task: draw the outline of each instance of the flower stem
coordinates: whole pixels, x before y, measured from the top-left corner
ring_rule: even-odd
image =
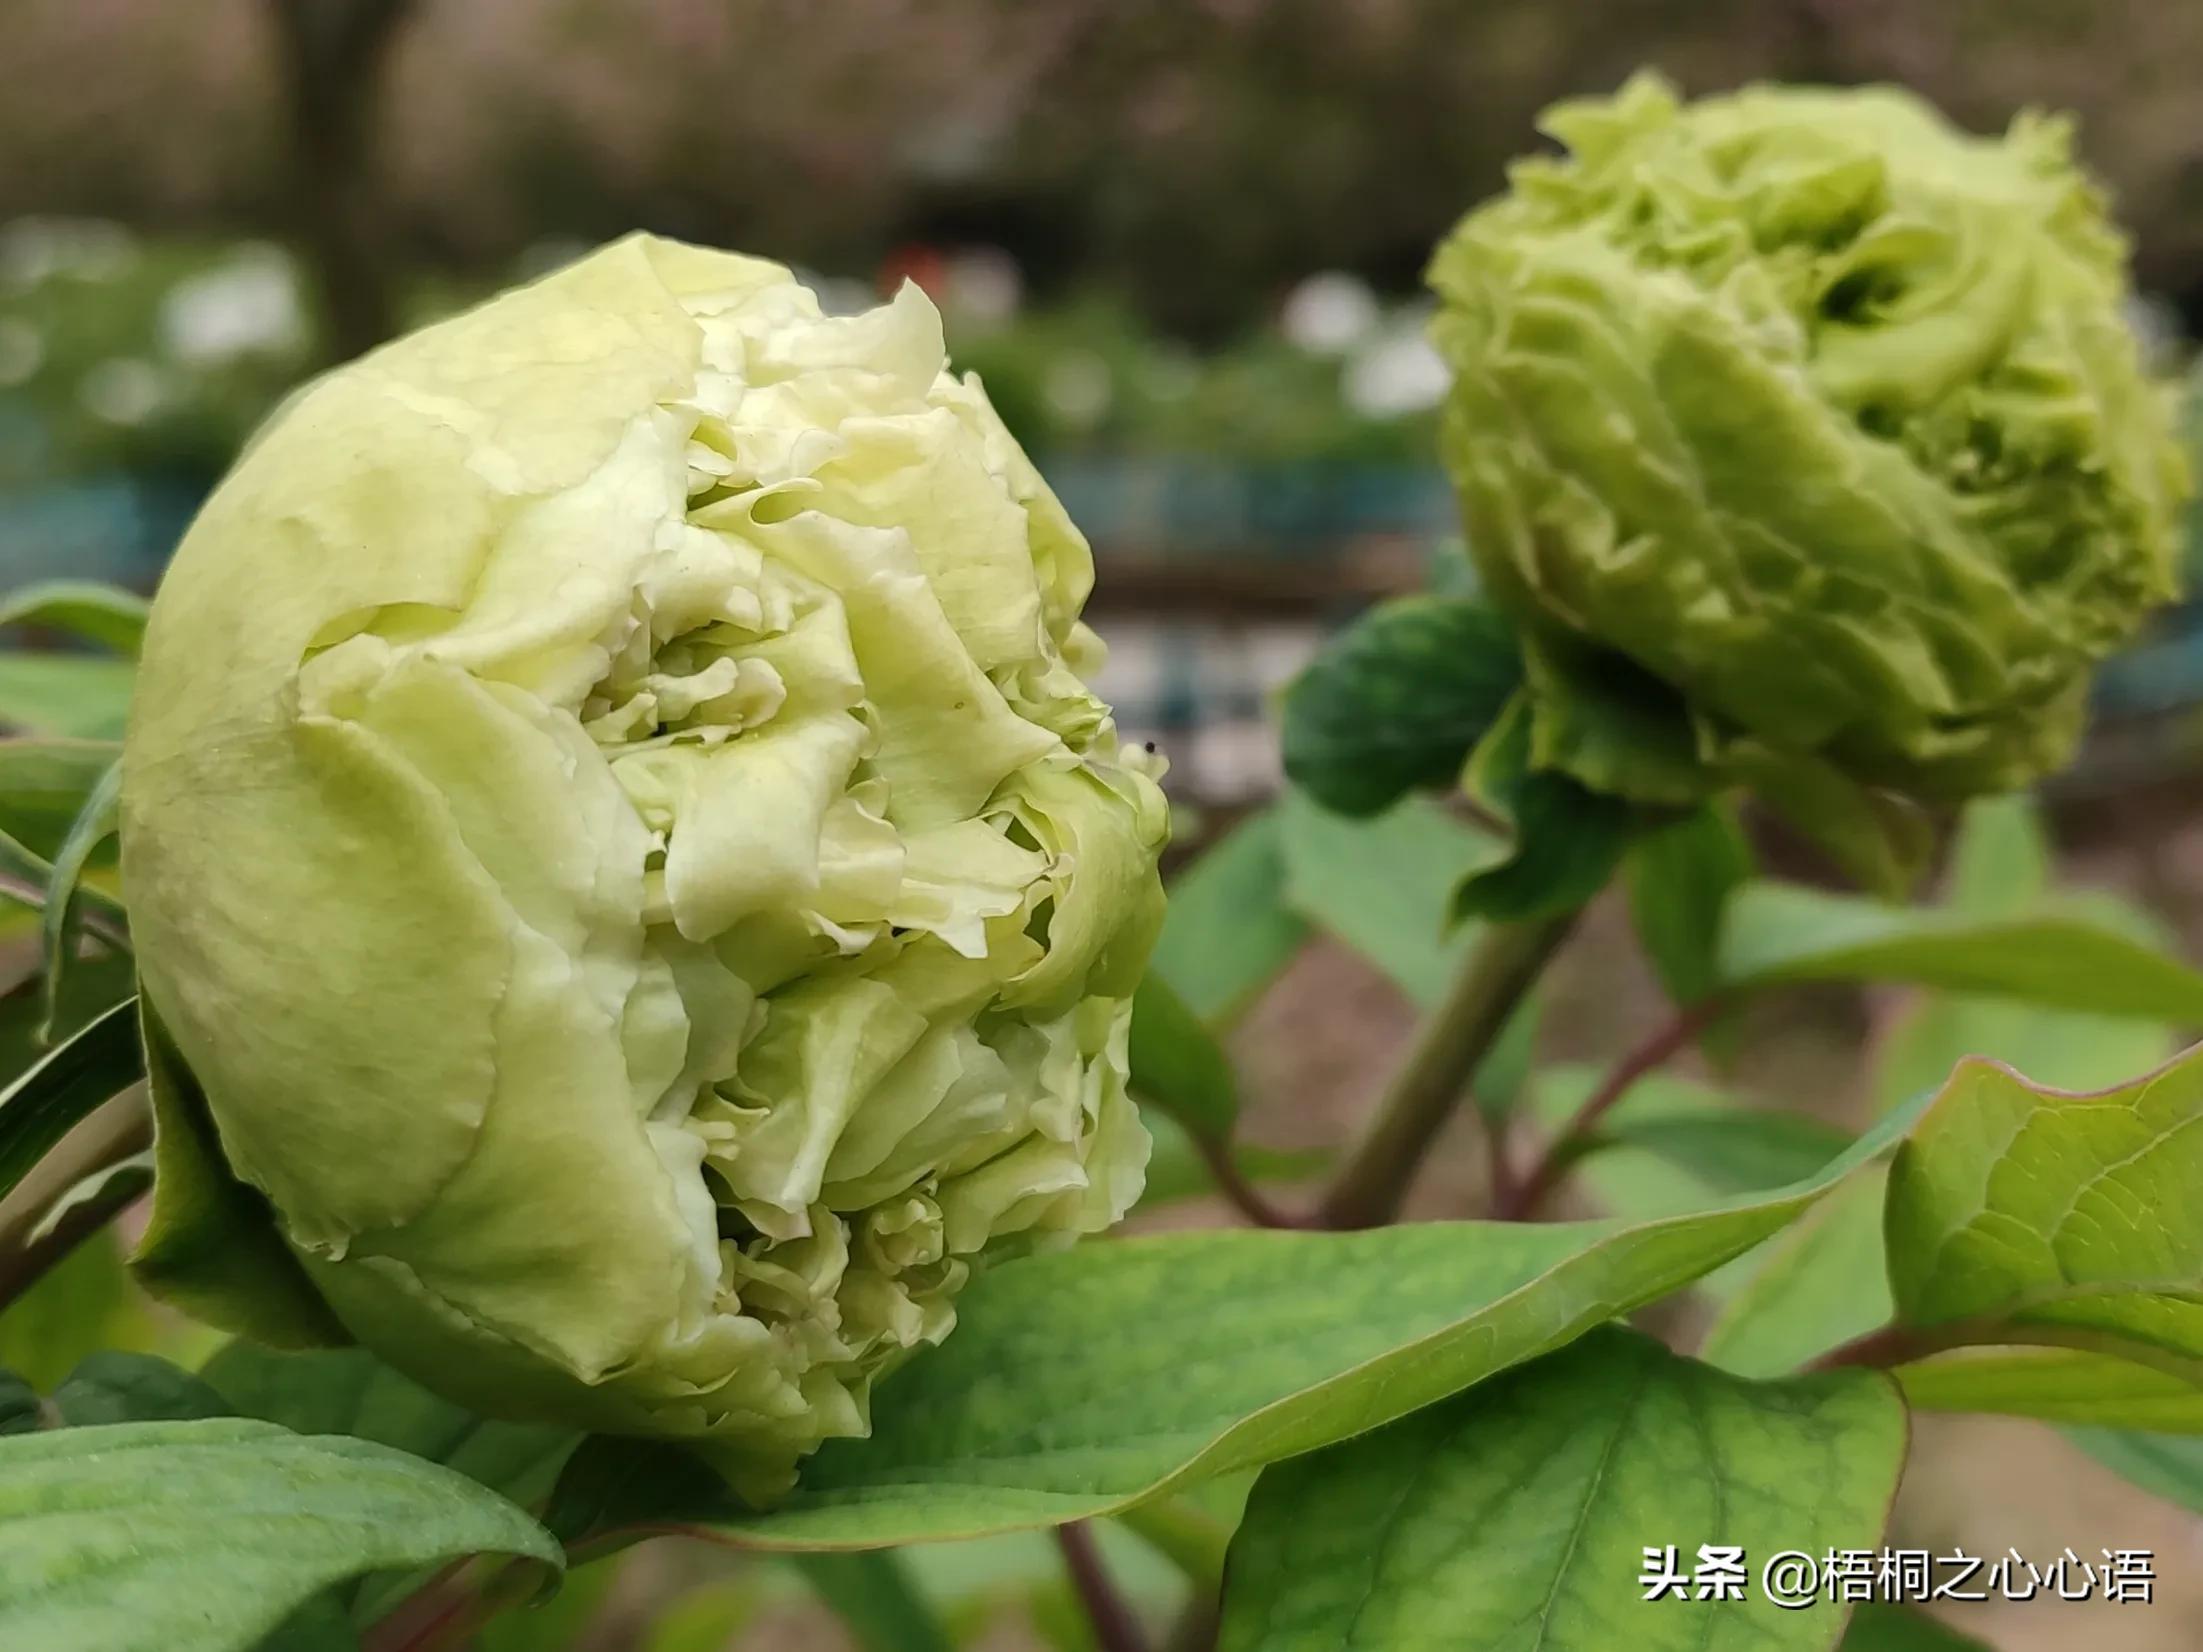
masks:
[[[1377,1108],[1372,1123],[1327,1194],[1321,1209],[1322,1226],[1337,1229],[1371,1228],[1394,1220],[1423,1160],[1517,1006],[1558,949],[1573,924],[1574,913],[1491,926],[1468,957],[1446,996],[1424,1023]]]
[[[1667,1062],[1700,1035],[1727,1006],[1721,999],[1708,999],[1678,1012],[1655,1032],[1623,1055],[1553,1139],[1510,1197],[1498,1202],[1497,1213],[1502,1220],[1529,1220],[1587,1150],[1599,1121],[1644,1077]]]
[[[1055,1527],[1055,1534],[1071,1583],[1089,1619],[1100,1652],[1147,1652],[1145,1636],[1139,1624],[1107,1575],[1088,1523],[1077,1521]]]

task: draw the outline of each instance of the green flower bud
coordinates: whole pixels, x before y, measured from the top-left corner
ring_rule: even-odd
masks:
[[[344,1327],[419,1379],[485,1411],[700,1442],[753,1491],[774,1489],[822,1438],[864,1434],[873,1381],[951,1328],[958,1289],[986,1261],[1107,1227],[1139,1194],[1149,1145],[1125,1090],[1128,1003],[1159,921],[1163,798],[1078,674],[1099,652],[1078,616],[1093,574],[1087,546],[972,381],[947,373],[938,314],[913,286],[871,313],[833,320],[777,265],[636,237],[333,373],[282,409],[201,513],[155,601],[125,758],[122,854],[147,1003],[200,1089],[230,1172],[264,1195],[283,1242]]]
[[[2145,378],[2124,313],[2124,247],[2058,122],[2023,116],[2001,140],[1965,135],[1904,91],[1756,88],[1683,106],[1659,80],[1640,77],[1614,98],[1559,105],[1545,120],[1569,154],[1519,163],[1506,194],[1470,214],[1437,253],[1429,277],[1443,300],[1434,335],[1457,375],[1443,438],[1484,582],[1526,630],[1540,759],[1647,802],[1680,802],[1737,776],[1803,763],[1935,801],[2018,786],[2066,761],[2077,738],[2089,671],[2174,590],[2175,520],[2187,482],[2166,396]]]

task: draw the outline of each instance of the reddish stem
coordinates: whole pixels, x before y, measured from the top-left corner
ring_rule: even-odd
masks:
[[[1099,1652],[1147,1652],[1144,1632],[1107,1575],[1088,1523],[1077,1521],[1055,1527],[1055,1536],[1071,1581],[1093,1629]]]
[[[1197,1133],[1193,1136],[1220,1194],[1255,1226],[1274,1229],[1314,1229],[1323,1226],[1316,1218],[1283,1209],[1272,1202],[1246,1178],[1233,1156],[1230,1144]]]
[[[1621,1057],[1553,1139],[1510,1198],[1495,1201],[1497,1213],[1502,1220],[1530,1220],[1588,1147],[1597,1124],[1626,1096],[1636,1083],[1687,1047],[1728,1007],[1724,999],[1710,998],[1685,1009]]]

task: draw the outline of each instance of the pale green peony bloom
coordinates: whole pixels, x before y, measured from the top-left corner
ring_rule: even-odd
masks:
[[[1506,194],[1469,215],[1437,254],[1429,275],[1443,302],[1434,337],[1457,374],[1443,439],[1486,586],[1524,626],[1539,759],[1642,801],[1678,804],[1734,778],[1786,773],[1793,792],[1812,793],[1811,772],[1941,800],[2017,786],[2063,763],[2077,738],[2089,671],[2173,590],[2176,509],[2187,483],[2165,395],[2145,379],[2125,317],[2124,247],[2056,122],[2023,117],[2001,140],[1966,136],[1904,91],[1758,88],[1686,105],[1649,76],[1612,98],[1559,105],[1545,123],[1570,153],[1518,164]]]
[[[299,395],[265,430],[193,526],[155,602],[124,764],[124,870],[149,1011],[197,1085],[229,1171],[264,1195],[285,1248],[345,1329],[420,1379],[484,1411],[699,1441],[749,1489],[769,1492],[822,1438],[863,1434],[872,1382],[952,1326],[957,1291],[982,1262],[1108,1227],[1138,1196],[1149,1145],[1125,1090],[1128,1003],[1159,921],[1163,798],[1080,677],[1099,651],[1077,616],[1092,582],[1089,549],[973,382],[947,373],[938,314],[914,287],[869,314],[833,320],[777,265],[637,237],[343,368]],[[198,1208],[165,1159],[158,1236]],[[265,1325],[247,1290],[231,1320]]]

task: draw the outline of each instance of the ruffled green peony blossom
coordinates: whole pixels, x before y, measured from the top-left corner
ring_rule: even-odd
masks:
[[[770,1492],[822,1438],[864,1434],[871,1384],[952,1326],[958,1290],[982,1263],[1109,1226],[1140,1192],[1149,1144],[1125,1092],[1128,1003],[1159,921],[1163,798],[1080,677],[1099,651],[1078,616],[1092,579],[1088,547],[972,382],[947,373],[938,314],[914,287],[869,314],[830,320],[780,266],[638,237],[337,371],[283,408],[204,509],[156,599],[126,752],[122,852],[147,1005],[235,1179],[263,1195],[283,1252],[345,1329],[421,1380],[485,1411],[698,1441],[752,1491]],[[168,1173],[155,1236],[218,1202]],[[232,1321],[266,1323],[244,1291]]]
[[[2172,591],[2177,506],[2187,484],[2165,394],[2146,380],[2125,317],[2124,249],[2097,191],[2071,161],[2066,125],[2023,116],[2001,140],[1970,137],[1904,91],[1758,88],[1686,105],[1649,76],[1610,99],[1562,104],[1545,121],[1568,155],[1519,163],[1506,194],[1470,214],[1437,253],[1429,276],[1443,303],[1434,336],[1456,375],[1443,439],[1485,585],[1524,627],[1539,760],[1644,802],[1683,803],[1728,780],[1785,774],[1797,795],[1832,777],[1939,801],[2017,786],[2063,763],[2076,741],[2090,669]]]

